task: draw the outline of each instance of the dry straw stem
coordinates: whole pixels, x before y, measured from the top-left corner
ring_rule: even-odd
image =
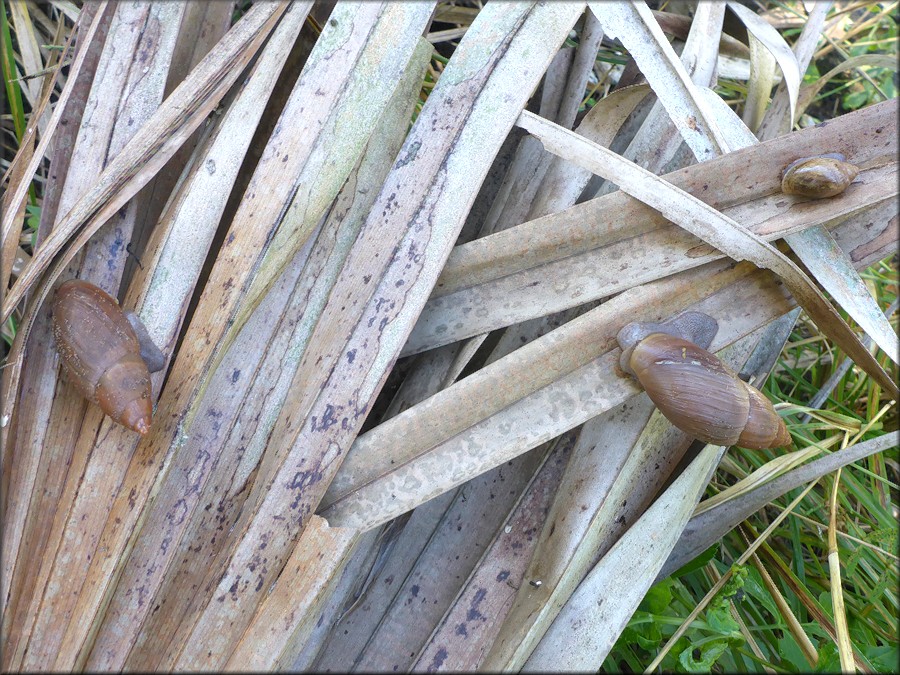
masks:
[[[749,559],[757,570],[781,615],[787,624],[790,631],[800,648],[805,659],[814,669],[818,661],[818,654],[815,646],[788,603],[781,591],[756,553]]]
[[[769,544],[764,542],[761,549],[761,558],[777,569],[781,580],[785,585],[799,600],[810,616],[825,632],[831,640],[837,643],[838,638],[831,615],[822,607],[818,600],[811,595],[807,587],[794,573],[788,564],[774,552]],[[856,670],[865,673],[873,672],[860,655],[854,652],[854,661]],[[742,527],[753,533],[753,528],[746,522]]]
[[[800,107],[803,111],[816,99],[821,89],[837,75],[848,70],[865,66],[876,68],[888,68],[896,71],[898,67],[897,60],[890,55],[882,54],[863,54],[850,57],[840,63],[815,81],[802,87],[800,91]]]
[[[44,70],[40,51],[28,8],[23,2],[13,2],[8,4],[15,32],[18,48],[17,55],[21,57],[23,72],[20,81],[23,93],[32,108],[36,107],[40,93],[40,84],[37,80],[27,77]]]
[[[753,513],[787,492],[850,463],[897,445],[899,437],[897,431],[862,443],[858,443],[794,469],[745,493],[707,509],[703,508],[693,516],[657,580],[665,577],[695,557]]]
[[[836,535],[838,514],[837,509],[837,499],[840,482],[841,470],[839,467],[832,480],[832,488],[829,500],[828,551],[828,563],[833,613],[837,638],[837,644],[842,672],[855,672],[853,648],[850,638],[849,630],[843,596],[843,591],[841,579],[841,567]]]
[[[770,95],[775,79],[776,62],[774,57],[765,45],[756,38],[752,33],[748,33],[751,52],[751,64],[750,75],[747,85],[747,96],[742,117],[743,121],[749,129],[755,131],[761,123],[768,105]],[[792,87],[791,92],[796,91]]]
[[[801,450],[786,453],[778,456],[713,496],[701,502],[694,514],[697,515],[720,504],[744,494],[751,492],[757,487],[803,464],[808,460],[819,454],[837,441],[834,436],[816,445],[807,447]]]
[[[51,120],[43,115],[60,79],[60,67],[52,67],[52,77],[43,77],[40,98],[37,103],[32,103],[31,124],[26,127],[25,133],[19,144],[19,149],[6,172],[0,180],[0,185],[8,179],[12,186],[30,185],[30,177],[34,175],[29,173],[29,181],[24,178],[26,172],[37,170],[30,166],[35,155],[35,139],[39,132],[43,141],[45,136],[50,137],[49,127],[60,118],[54,115]],[[18,196],[18,211],[11,220],[12,231],[3,230],[2,249],[0,256],[0,281],[3,289],[7,289],[11,276],[17,277],[21,274],[23,267],[19,262],[20,256],[15,250],[20,238],[23,227],[26,202],[23,196]],[[55,52],[50,57],[50,63],[55,65],[66,60],[69,56],[75,36],[78,32],[76,28],[71,29],[61,56]],[[7,213],[9,205],[8,200],[13,199],[13,193],[7,190],[0,198],[0,213]],[[66,22],[60,21],[57,26],[57,41],[61,41]],[[79,71],[82,64],[78,63],[72,70],[73,75]],[[90,17],[83,13],[84,25],[88,25]],[[12,11],[23,6],[13,2]],[[42,142],[40,147],[45,149],[48,143]],[[57,106],[65,102],[61,96]],[[30,263],[30,256],[25,259]],[[48,201],[45,194],[44,202]]]

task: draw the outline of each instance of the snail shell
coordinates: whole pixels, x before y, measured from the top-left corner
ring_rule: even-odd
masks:
[[[143,435],[149,431],[152,417],[151,381],[148,367],[141,355],[141,345],[134,329],[115,299],[93,284],[78,279],[62,283],[56,292],[53,304],[53,333],[63,365],[75,387],[88,399],[95,403],[116,422]]]
[[[780,447],[791,444],[791,438],[783,421],[763,394],[743,381],[714,355],[683,337],[662,332],[650,332],[632,341],[635,331],[646,332],[639,324],[630,324],[620,332],[619,339],[623,352],[621,364],[624,370],[636,377],[660,412],[675,426],[691,436],[708,443],[727,446],[732,445],[755,449]]]
[[[813,198],[826,198],[835,196],[843,192],[853,181],[859,173],[858,167],[845,161],[845,157],[837,152],[823,155],[798,159],[787,166],[782,174],[782,193],[787,194],[793,194]]]

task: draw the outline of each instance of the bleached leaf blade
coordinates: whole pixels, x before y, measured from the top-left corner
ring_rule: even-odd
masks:
[[[338,626],[331,648],[333,659],[321,663],[336,671],[353,668],[368,672],[408,672],[415,659],[442,618],[496,533],[502,530],[503,524],[519,497],[547,456],[547,448],[536,448],[493,470],[476,477],[458,490],[432,530],[422,539],[424,546],[408,568],[397,569],[388,563],[374,585],[383,588],[381,603],[378,594],[371,593],[366,596],[357,611],[360,620],[368,623],[368,630],[361,634],[362,642],[344,642],[345,626]],[[393,592],[386,599],[383,592],[392,587]]]
[[[666,234],[657,228],[666,222],[657,211],[614,193],[456,248],[450,258],[403,351],[413,353],[505,325],[555,311],[681,270],[718,255],[713,248],[701,244],[691,235]],[[857,210],[896,197],[896,163],[882,164],[895,149],[895,138],[876,133],[855,135],[854,129],[882,129],[895,123],[896,108],[881,104],[838,118],[825,127],[808,129],[766,143],[763,147],[737,151],[711,161],[710,166],[698,165],[667,175],[664,179],[720,209],[732,219],[769,240],[800,229],[849,217]],[[840,141],[860,164],[876,166],[836,200],[805,201],[800,208],[780,195],[780,170],[796,157]],[[697,90],[728,113],[719,115],[725,133],[742,145],[738,131],[749,132],[718,96],[704,87]],[[646,252],[647,264],[636,266],[628,261],[636,247]],[[614,267],[604,262],[608,254],[622,261]],[[623,244],[603,251],[621,236]],[[631,236],[639,237],[632,246],[625,240]],[[851,145],[846,139],[853,134],[858,140]]]
[[[776,62],[770,51],[750,32],[749,35],[751,55],[750,66],[750,75],[747,85],[748,90],[747,99],[744,105],[743,121],[751,129],[757,129],[762,120],[767,107],[774,80]]]
[[[485,654],[494,640],[517,589],[536,579],[526,576],[526,566],[537,544],[534,532],[542,527],[570,456],[575,432],[558,438],[557,445],[526,490],[461,589],[459,594],[417,656],[410,669],[415,672],[471,672],[482,667]]]
[[[218,44],[220,48],[210,53],[163,103],[146,124],[140,128],[117,156],[109,163],[93,185],[58,222],[48,237],[36,251],[31,263],[4,299],[3,321],[11,314],[29,288],[41,277],[41,283],[33,296],[18,331],[9,360],[9,367],[3,374],[3,408],[1,422],[9,419],[16,399],[25,345],[40,308],[51,292],[53,284],[68,264],[104,223],[162,169],[166,162],[198,127],[237,78],[244,66],[256,52],[285,9],[283,5],[265,4],[252,7]]]
[[[227,542],[215,530],[223,523],[233,527],[255,476],[264,484],[267,464],[279,458],[273,455],[263,456],[275,420],[286,396],[304,345],[401,142],[409,117],[409,111],[431,48],[424,49],[416,31],[409,31],[403,44],[393,43],[383,47],[409,50],[395,56],[410,61],[403,79],[386,84],[396,95],[375,128],[363,160],[315,236],[300,252],[248,323],[209,380],[205,396],[186,391],[192,398],[175,409],[184,414],[183,406],[193,406],[196,412],[184,429],[190,434],[169,440],[176,448],[170,473],[148,513],[144,533],[127,562],[113,605],[120,615],[107,632],[111,639],[121,624],[127,625],[134,648],[122,649],[122,640],[108,645],[118,663],[127,657],[126,667],[137,669],[169,668],[181,645],[170,641],[180,630],[178,622],[190,627],[200,597],[182,589],[200,586],[211,562]],[[292,198],[291,182],[303,167],[302,147],[312,139],[281,132],[271,138],[248,191],[252,195],[270,186],[279,199],[264,203],[265,211],[249,198],[246,210],[240,209],[232,227],[237,255],[259,256],[267,233],[277,219]],[[293,91],[282,116],[289,120],[327,81],[330,94],[335,95],[356,61],[356,49],[378,48],[378,42],[365,39],[384,6],[371,4],[355,16],[358,32],[351,51],[349,41],[337,43],[348,51],[324,60],[342,76],[311,76]],[[215,268],[208,285],[221,285],[223,292],[211,294],[208,306],[201,302],[188,331],[208,331],[212,325],[220,338],[226,332],[219,315],[226,292],[233,291],[236,275],[252,273],[253,264],[233,264]],[[155,614],[143,621],[128,598],[138,589],[164,603],[180,618],[175,622]],[[126,476],[126,484],[139,486],[136,493],[140,500],[147,498],[142,483],[156,468],[137,466]],[[180,377],[197,375],[190,369],[210,364],[211,348],[198,345],[203,363],[181,364]],[[292,27],[299,30],[309,6],[293,5],[288,12]],[[209,656],[219,663],[226,661],[230,652],[224,649]],[[427,16],[427,8],[399,6]],[[179,571],[169,578],[164,573],[172,563]],[[324,106],[318,113],[326,117],[333,111]],[[122,536],[110,528],[112,542]],[[96,659],[106,658],[106,650],[96,652]],[[133,513],[123,498],[121,508]],[[289,156],[297,165],[282,161]],[[182,551],[193,551],[186,559]]]
[[[583,425],[576,456],[572,458],[527,573],[528,577],[542,580],[538,588],[521,587],[499,635],[482,667],[486,670],[520,670],[557,615],[590,569],[638,519],[665,485],[694,439],[672,426],[643,394]],[[719,352],[718,357],[739,372],[759,338],[755,332]]]
[[[837,304],[841,306],[895,363],[900,362],[900,343],[893,328],[845,252],[840,248],[826,229],[822,227],[817,227],[790,235],[786,239],[793,250]]]
[[[648,320],[676,313],[690,306],[716,317],[721,328],[717,337],[724,345],[756,328],[756,321],[767,321],[790,308],[787,302],[763,289],[765,275],[756,276],[751,265],[733,267],[719,262],[626,291],[475,373],[360,437],[353,449],[355,472],[335,481],[323,503],[331,505],[322,513],[331,523],[362,528],[377,525],[442,492],[621,403],[641,391],[631,379],[614,375],[619,348],[614,348],[616,332],[629,320]],[[767,294],[769,306],[754,306],[749,314],[737,316],[731,303],[746,293]]]
[[[601,145],[609,144],[626,119],[649,93],[649,87],[645,85],[636,85],[615,90],[592,107],[575,131]],[[529,220],[554,213],[574,204],[593,174],[558,157],[554,157],[536,194],[529,212]]]
[[[799,36],[794,44],[793,50],[797,59],[799,70],[805,74],[820,38],[827,14],[830,10],[833,4],[832,0],[819,0],[811,4],[815,5],[810,8],[808,17]],[[758,130],[759,139],[765,141],[783,133],[789,132],[793,126],[794,119],[791,115],[790,106],[791,102],[786,82],[782,79],[760,126]],[[794,115],[800,114],[803,109],[802,103],[798,103],[798,109],[794,111]]]
[[[827,455],[795,469],[732,499],[724,502],[691,517],[673,551],[658,575],[657,579],[664,578],[694,558],[751,514],[788,492],[852,462],[858,461],[874,453],[896,448],[900,442],[899,432],[892,432]]]
[[[629,515],[638,514],[646,505],[639,494],[631,494],[632,481],[640,477],[632,469],[656,458],[660,471],[648,476],[647,484],[664,479],[686,448],[684,444],[667,458],[668,439],[657,415],[653,415],[653,405],[646,396],[639,396],[627,403],[610,410],[583,425],[576,447],[541,531],[534,554],[525,573],[525,579],[539,579],[539,586],[520,585],[496,637],[479,667],[489,671],[519,670],[587,569],[599,538],[592,538],[589,530],[604,530],[614,523],[624,529],[630,524],[621,509],[623,490],[626,496],[624,503],[630,504]],[[659,465],[660,454],[669,466]]]
[[[722,253],[666,222],[660,216],[623,198],[622,194],[613,194],[519,226],[509,233],[498,233],[456,248],[404,348],[404,354],[413,354],[478,334],[573,307],[722,257]],[[827,223],[832,224],[883,202],[892,202],[897,196],[897,164],[891,164],[866,172],[866,182],[839,204],[812,203],[800,211],[776,193],[721,210],[767,241]],[[729,174],[724,172],[720,181],[706,180],[706,185],[724,188]],[[641,265],[631,264],[630,258],[636,250],[641,251]],[[610,266],[609,260],[623,261]]]
[[[800,71],[796,56],[777,30],[750,9],[732,0],[727,3],[730,10],[735,13],[745,26],[773,55],[781,69],[789,97],[792,120],[795,114],[802,73]]]
[[[294,549],[275,585],[262,604],[225,665],[227,672],[268,672],[274,670],[289,670],[299,650],[312,630],[319,613],[331,590],[335,585],[359,538],[359,533],[353,530],[329,527],[323,519],[313,516],[308,527]],[[331,570],[333,574],[323,576],[310,572],[319,564]]]
[[[691,464],[597,564],[574,593],[524,666],[522,672],[568,672],[589,670],[603,661],[662,567],[701,496],[725,448],[707,445]],[[628,578],[630,583],[622,584],[622,578]]]
[[[634,3],[616,2],[589,2],[589,7],[598,19],[607,35],[617,38],[624,44],[668,112],[673,123],[697,158],[701,162],[721,154],[725,144],[712,116],[703,114],[699,120],[696,113],[703,106],[697,99],[694,86],[682,63],[643,0]]]

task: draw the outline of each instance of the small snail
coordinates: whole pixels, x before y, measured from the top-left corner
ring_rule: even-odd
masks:
[[[837,152],[798,159],[786,167],[782,175],[782,193],[791,194],[814,198],[826,198],[835,196],[843,192],[859,174],[859,168],[845,161],[845,156]]]
[[[660,412],[677,428],[704,442],[725,446],[734,445],[754,449],[772,448],[790,445],[791,438],[783,421],[763,394],[740,379],[737,374],[704,348],[709,346],[717,330],[717,323],[712,317],[698,312],[686,312],[664,323],[630,323],[618,333],[618,341],[623,351],[620,361],[622,369],[637,379]]]
[[[63,365],[70,379],[82,394],[97,405],[116,422],[143,435],[149,431],[152,418],[152,407],[150,373],[162,368],[165,358],[149,338],[145,328],[135,314],[123,312],[114,298],[93,284],[78,279],[64,282],[57,290],[53,304],[53,333]]]

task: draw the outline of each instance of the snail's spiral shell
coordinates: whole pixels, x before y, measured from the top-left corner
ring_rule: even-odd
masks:
[[[654,333],[640,340],[630,353],[628,365],[661,413],[676,427],[701,441],[721,445],[736,445],[756,449],[785,446],[792,442],[784,423],[764,395],[744,382],[714,355],[691,342],[678,337],[661,333]]]
[[[843,192],[853,181],[859,173],[858,167],[845,161],[843,155],[836,153],[818,156],[802,158],[794,161],[785,168],[782,179],[782,193],[791,194],[814,198],[826,198],[835,196]]]

